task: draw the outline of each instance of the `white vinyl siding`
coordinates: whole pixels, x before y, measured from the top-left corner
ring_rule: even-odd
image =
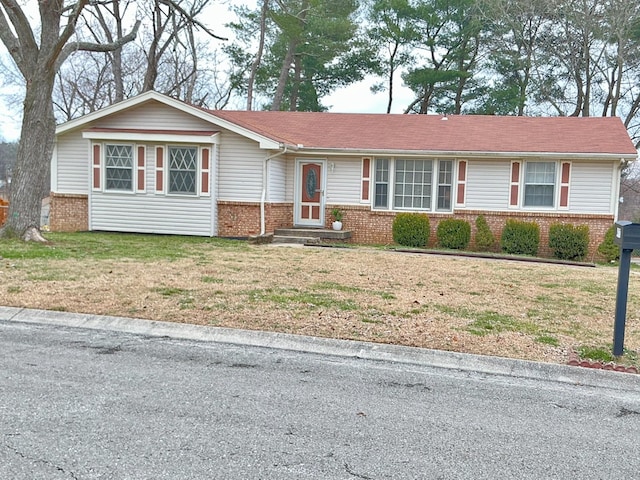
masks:
[[[509,204],[510,162],[506,161],[485,161],[469,160],[467,164],[466,197],[466,201],[465,208],[472,210],[487,210],[492,211],[507,210]]]
[[[264,150],[260,150],[257,142],[249,140],[231,132],[222,132],[219,150],[220,160],[218,169],[219,173],[219,200],[226,201],[244,201],[259,202],[262,194],[262,185],[263,162],[267,155]]]
[[[356,187],[360,184],[361,176],[361,158],[333,158],[329,157],[327,163],[327,169],[326,174],[327,178],[326,197],[326,202],[330,204],[360,204],[360,190]]]
[[[143,196],[137,195],[97,194],[93,193],[90,206],[91,230],[169,234],[210,236],[215,234],[212,223],[212,202],[210,197],[160,197],[149,194]]]
[[[89,172],[91,165],[90,159],[92,158],[91,145],[87,140],[82,138],[82,133],[78,131],[70,133],[59,138],[56,146],[57,164],[57,170],[51,174],[56,176],[55,181],[57,193],[82,194],[88,194],[90,176]],[[52,177],[52,185],[55,180]]]
[[[219,130],[214,126],[208,122],[155,101],[152,101],[96,121],[92,126],[96,127],[126,129],[169,130],[201,130],[206,131]]]
[[[612,205],[611,206],[616,170],[616,166],[610,162],[584,162],[572,161],[571,181],[569,191],[569,204],[571,208],[570,212],[581,213],[613,214]]]
[[[286,186],[287,164],[287,160],[281,157],[277,157],[270,160],[268,166],[268,176],[269,184],[267,201],[272,202],[286,202]]]

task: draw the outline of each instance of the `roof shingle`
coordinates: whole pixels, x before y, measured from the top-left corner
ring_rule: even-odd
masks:
[[[438,115],[370,114],[311,112],[245,111],[214,110],[208,112],[217,117],[231,122],[277,142],[315,149],[338,149],[372,151],[458,152],[483,153],[550,153],[636,155],[636,150],[621,120],[617,117],[526,117],[504,116],[459,115],[445,117]]]

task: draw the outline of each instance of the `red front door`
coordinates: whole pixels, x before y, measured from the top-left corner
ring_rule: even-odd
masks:
[[[298,168],[299,174],[299,182],[297,208],[296,223],[300,225],[313,226],[324,226],[324,205],[323,174],[323,163],[310,161],[306,162],[301,161]]]

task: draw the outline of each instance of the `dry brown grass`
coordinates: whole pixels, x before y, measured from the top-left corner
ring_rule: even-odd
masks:
[[[261,330],[388,343],[551,362],[566,362],[571,353],[586,345],[610,349],[613,330],[617,269],[609,267],[594,268],[406,253],[366,248],[302,248],[246,245],[239,249],[203,245],[195,255],[173,260],[101,259],[3,259],[0,265],[0,303],[4,305]],[[625,346],[629,350],[624,361],[636,364],[640,341],[640,277],[632,269]]]

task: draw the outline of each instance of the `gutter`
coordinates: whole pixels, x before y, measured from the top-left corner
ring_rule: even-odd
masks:
[[[266,231],[265,208],[266,197],[267,191],[267,172],[268,162],[272,159],[278,157],[287,153],[288,146],[280,143],[280,151],[266,157],[263,162],[263,169],[262,190],[260,204],[260,234],[261,236],[265,235]]]
[[[543,158],[564,159],[571,160],[575,159],[594,160],[619,160],[634,161],[638,158],[638,154],[603,153],[573,153],[551,152],[503,152],[481,151],[467,151],[405,150],[401,149],[393,150],[345,148],[337,148],[309,147],[305,146],[305,151],[317,155],[355,155],[360,156],[364,155],[379,156],[409,156],[423,157],[427,156],[431,157],[476,158]]]

